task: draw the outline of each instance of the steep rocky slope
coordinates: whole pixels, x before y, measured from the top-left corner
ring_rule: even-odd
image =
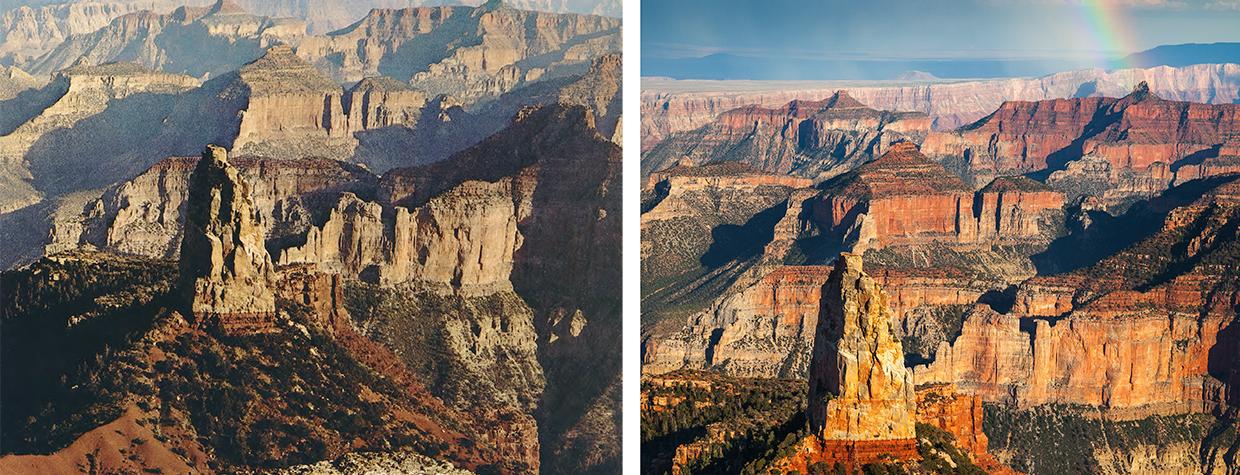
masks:
[[[936,130],[949,130],[974,122],[993,112],[1005,101],[1036,101],[1060,98],[1097,96],[1120,97],[1142,81],[1148,82],[1153,93],[1170,100],[1220,104],[1234,103],[1240,96],[1240,64],[1203,64],[1183,67],[1159,67],[1140,69],[1070,71],[1039,78],[1017,78],[997,80],[953,82],[907,85],[866,84],[830,85],[818,87],[778,83],[752,85],[728,82],[643,80],[642,108],[642,151],[648,150],[672,133],[690,131],[714,120],[723,112],[749,105],[773,107],[795,100],[820,100],[846,87],[852,96],[874,109],[897,111],[916,111],[929,114]]]
[[[280,263],[310,262],[364,280],[390,285],[416,285],[463,299],[517,294],[528,307],[536,335],[538,361],[546,371],[546,388],[536,409],[543,458],[552,472],[604,471],[618,463],[619,350],[599,351],[617,342],[620,297],[607,290],[619,286],[618,251],[607,243],[619,238],[619,200],[615,191],[619,178],[619,148],[599,134],[588,111],[583,107],[549,106],[520,113],[511,127],[443,162],[421,167],[392,170],[383,177],[376,202],[345,194],[323,225],[310,229],[304,243],[280,252]],[[572,283],[553,278],[558,275],[588,276]]]
[[[0,66],[0,101],[7,101],[16,97],[23,92],[43,85],[43,81],[33,76],[18,68],[9,66]]]
[[[36,343],[64,344],[88,337],[89,342],[35,366],[4,365],[5,376],[36,382],[19,394],[5,388],[5,421],[23,421],[19,431],[5,431],[7,454],[55,451],[74,438],[87,445],[101,436],[90,429],[128,411],[115,425],[137,424],[155,431],[154,441],[139,437],[123,445],[106,445],[102,457],[70,447],[47,461],[106,471],[135,465],[149,471],[169,470],[186,465],[208,470],[270,468],[334,458],[348,451],[402,448],[447,458],[470,469],[515,473],[538,469],[538,443],[530,416],[517,412],[482,423],[428,392],[420,376],[401,363],[390,350],[360,335],[344,306],[340,278],[299,267],[273,268],[254,218],[247,185],[218,148],[208,148],[192,176],[179,271],[171,277],[164,262],[100,255],[46,259],[29,268],[5,274],[5,362],[34,350]],[[5,456],[0,463],[15,467],[42,460]],[[138,451],[153,457],[124,457],[125,453],[149,443],[157,450]],[[84,384],[60,385],[55,375]]]
[[[928,356],[939,343],[953,336],[964,308],[1036,274],[1035,255],[1045,251],[1064,226],[1063,196],[1027,178],[1001,178],[976,193],[938,164],[921,155],[911,143],[894,144],[885,156],[810,190],[767,189],[778,192],[774,199],[781,200],[761,213],[742,216],[748,232],[732,231],[700,208],[681,205],[673,187],[665,199],[643,215],[643,277],[656,291],[644,295],[644,372],[660,373],[681,368],[706,368],[749,377],[805,377],[810,359],[810,334],[818,322],[821,294],[828,268],[821,266],[843,251],[865,253],[872,272],[892,296],[898,333],[912,362]],[[657,236],[676,236],[692,226],[716,226],[709,238],[705,231],[689,234],[704,240],[696,246],[672,246]],[[671,266],[694,248],[687,257],[711,263],[714,271],[697,274],[684,271],[693,265]],[[737,174],[714,185],[745,196],[761,195],[740,185],[743,175]],[[659,219],[661,214],[679,208],[673,219]],[[729,203],[717,198],[707,202]]]
[[[182,242],[179,254],[179,276],[177,292],[184,303],[184,313],[194,324],[204,327],[209,326],[226,333],[238,334],[267,331],[273,326],[276,308],[273,286],[275,280],[274,267],[264,244],[264,235],[254,222],[255,215],[248,185],[227,159],[227,151],[217,146],[209,145],[190,176]]]
[[[394,9],[433,6],[443,3],[431,0],[367,0],[344,2],[328,0],[238,0],[238,3],[259,14],[275,17],[295,17],[307,20],[311,34],[324,34],[350,26],[373,9]],[[620,0],[505,0],[508,5],[525,10],[559,13],[571,13],[601,15],[617,18],[621,16]],[[488,0],[464,0],[453,4],[476,6],[484,3]]]
[[[891,143],[903,140],[920,140],[930,128],[930,122],[924,115],[913,113],[892,113],[869,109],[845,92],[841,91],[822,101],[795,101],[774,109],[752,106],[735,109],[721,114],[718,119],[693,131],[673,135],[643,154],[642,167],[643,175],[681,163],[698,164],[722,161],[740,161],[770,173],[793,174],[820,181],[843,172],[882,154]]]
[[[1009,402],[1020,407],[1054,403],[1091,405],[1120,418],[1141,418],[1149,415],[1207,411],[1230,403],[1226,390],[1233,371],[1221,353],[1234,345],[1229,327],[1234,323],[1237,282],[1230,268],[1235,258],[1236,236],[1237,182],[1234,176],[1213,181],[1199,199],[1166,213],[1161,228],[1118,253],[1080,271],[1031,279],[1018,288],[1012,310],[1000,314],[988,308],[974,308],[966,317],[961,335],[952,344],[941,344],[932,363],[917,370],[919,381],[955,381],[989,400]]]
[[[274,44],[295,42],[305,35],[305,24],[297,19],[274,19],[250,15],[229,0],[218,0],[214,5],[203,7],[184,6],[163,15],[146,9],[115,18],[106,26],[97,30],[68,37],[52,51],[24,65],[30,72],[49,74],[74,65],[90,65],[121,61],[139,63],[151,69],[203,78],[215,76],[230,71],[260,56],[265,48]]]
[[[824,299],[823,312],[816,328],[809,377],[807,419],[817,439],[804,442],[822,450],[816,452],[822,460],[809,459],[808,464],[820,461],[831,464],[842,459],[852,465],[877,462],[883,454],[896,458],[915,458],[915,400],[912,372],[905,368],[902,348],[893,331],[893,320],[886,294],[863,270],[861,255],[842,254],[823,289]]]
[[[494,96],[540,79],[582,73],[593,58],[619,49],[619,20],[605,17],[570,14],[553,14],[514,9],[495,0],[477,7],[434,7],[373,10],[357,23],[326,35],[306,38],[298,47],[298,53],[342,82],[358,81],[364,77],[381,75],[412,82],[413,86],[431,95],[446,94],[471,102],[475,99]]]
[[[158,258],[174,258],[180,246],[182,219],[188,197],[189,177],[198,159],[193,157],[173,157],[161,161],[147,171],[132,179],[110,188],[78,208],[63,208],[64,215],[54,216],[50,239],[45,251],[50,254],[84,247]],[[257,223],[266,239],[282,242],[307,231],[341,191],[365,195],[372,193],[378,179],[358,167],[326,159],[268,160],[252,157],[236,157],[229,160],[248,183],[253,183],[249,194],[255,205]]]
[[[22,5],[12,9],[5,9],[0,17],[0,62],[11,64],[22,64],[39,57],[55,48],[67,39],[75,35],[92,33],[106,26],[117,17],[142,10],[150,10],[160,13],[167,13],[180,6],[208,3],[204,1],[188,2],[172,0],[91,0],[85,1],[56,3],[45,5]]]
[[[1119,191],[1116,201],[1132,196],[1150,197],[1175,181],[1175,172],[1184,164],[1199,163],[1205,158],[1217,156],[1221,147],[1240,132],[1240,106],[1233,104],[1205,104],[1164,100],[1151,93],[1147,84],[1142,82],[1129,94],[1119,99],[1103,97],[1032,102],[1007,102],[990,116],[958,131],[930,134],[923,146],[925,154],[946,161],[968,179],[984,182],[997,175],[1056,172],[1049,182],[1080,195],[1078,182],[1101,176],[1115,176],[1112,182],[1103,184],[1112,191]]]
[[[79,66],[60,72],[52,82],[38,91],[32,91],[9,101],[13,108],[0,126],[0,165],[7,192],[4,201],[0,205],[0,212],[8,212],[33,204],[39,200],[44,190],[36,183],[40,178],[32,174],[32,166],[36,174],[39,166],[38,150],[49,148],[48,136],[59,129],[70,128],[91,117],[100,114],[113,102],[136,96],[135,101],[145,97],[173,95],[197,86],[197,81],[185,76],[150,72],[131,64],[114,63],[100,66]]]

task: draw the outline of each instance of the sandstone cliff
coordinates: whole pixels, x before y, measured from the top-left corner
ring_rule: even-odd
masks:
[[[1233,103],[1240,95],[1236,79],[1240,74],[1240,64],[1203,64],[1181,67],[1161,67],[1107,71],[1098,69],[1063,72],[1040,78],[1019,78],[890,86],[880,85],[865,87],[849,84],[849,93],[871,107],[882,110],[923,112],[931,116],[936,130],[950,130],[976,121],[992,113],[1005,101],[1037,101],[1061,98],[1096,96],[1120,97],[1145,80],[1159,97],[1182,101],[1222,104]],[[644,78],[641,108],[642,150],[646,151],[673,133],[690,131],[712,121],[725,111],[751,105],[774,107],[795,100],[815,100],[831,95],[841,87],[827,84],[820,87],[790,88],[783,84],[766,86],[719,84],[653,80]]]
[[[987,307],[975,307],[967,316],[960,336],[952,344],[941,344],[931,363],[916,370],[920,381],[952,382],[991,401],[1004,401],[1023,407],[1054,403],[1094,405],[1113,418],[1130,419],[1159,414],[1207,411],[1224,403],[1230,373],[1216,354],[1234,338],[1227,329],[1233,319],[1236,283],[1224,264],[1235,252],[1236,179],[1230,177],[1190,205],[1177,208],[1166,217],[1162,229],[1090,267],[1068,274],[1035,278],[1020,286],[1011,312],[1002,315]]]
[[[1147,83],[1141,81],[1128,96],[1118,99],[1098,97],[1030,102],[1006,102],[994,114],[955,132],[930,134],[922,148],[927,155],[944,161],[965,177],[976,182],[986,182],[995,176],[1034,172],[1053,173],[1048,182],[1075,196],[1097,192],[1098,187],[1104,188],[1112,205],[1133,197],[1147,198],[1162,191],[1175,180],[1174,171],[1183,165],[1217,155],[1222,145],[1236,133],[1240,106],[1232,104],[1207,104],[1163,100],[1152,93]],[[1101,181],[1091,188],[1090,181]],[[1204,170],[1197,168],[1194,177]]]
[[[342,101],[344,90],[295,54],[290,47],[281,45],[269,48],[263,56],[243,67],[230,79],[228,89],[244,95],[244,105],[239,113],[240,121],[233,147],[241,153],[254,154],[277,158],[297,158],[316,155],[344,159],[350,156],[356,143],[349,131],[349,122]]]
[[[693,131],[671,136],[642,155],[642,170],[644,175],[679,163],[700,164],[716,161],[742,161],[767,172],[785,174],[790,173],[820,181],[846,171],[883,153],[891,143],[911,139],[919,140],[931,126],[925,115],[914,113],[892,113],[870,109],[842,90],[824,100],[814,101],[795,101],[774,109],[753,106],[740,108],[723,113],[716,120]]]
[[[809,406],[807,412],[810,425],[824,440],[859,441],[912,439],[915,434],[913,423],[915,404],[912,373],[905,368],[902,348],[895,336],[893,315],[888,304],[888,298],[876,282],[864,273],[860,255],[843,254],[840,258],[823,288],[823,317],[819,319],[815,335],[809,375]]]
[[[72,127],[80,122],[104,111],[112,102],[135,96],[176,94],[196,87],[198,82],[187,76],[151,72],[136,65],[116,63],[99,66],[80,66],[67,69],[59,73],[51,83],[29,97],[30,102],[25,102],[26,97],[14,99],[23,101],[25,107],[11,111],[13,115],[2,119],[4,128],[0,130],[0,164],[8,195],[0,205],[0,212],[12,211],[35,203],[48,191],[46,182],[55,185],[66,180],[58,177],[33,175],[31,167],[42,168],[30,151],[37,145],[45,149],[54,145],[46,142],[47,136],[54,132]]]
[[[172,157],[161,161],[142,174],[111,188],[75,208],[67,206],[54,216],[49,241],[45,249],[48,254],[85,247],[159,258],[173,258],[179,253],[182,231],[182,221],[187,202],[191,173],[199,159],[191,157]],[[283,242],[305,232],[341,192],[370,194],[378,179],[356,166],[324,159],[270,160],[252,157],[234,157],[229,161],[249,187],[256,214],[256,224],[268,241]]]
[[[162,14],[145,10],[119,16],[102,28],[69,36],[51,51],[26,65],[28,70],[41,74],[48,74],[76,65],[92,65],[118,61],[136,62],[148,68],[165,72],[186,74],[196,77],[213,77],[234,70],[239,66],[260,56],[266,47],[276,44],[296,42],[305,35],[305,24],[299,20],[266,18],[247,14],[229,0],[218,0],[214,5],[206,7],[183,6],[169,13]]]
[[[845,243],[857,252],[900,244],[911,244],[935,241],[962,243],[993,243],[1005,240],[1047,240],[1063,204],[1063,196],[1042,184],[1026,178],[999,178],[975,193],[960,179],[920,153],[915,145],[906,142],[892,145],[882,157],[823,185],[823,193],[811,202],[813,219],[820,228],[843,237]]]
[[[339,81],[350,82],[369,76],[385,75],[404,81],[412,80],[413,86],[431,95],[448,94],[470,100],[494,96],[540,79],[582,72],[593,58],[619,49],[619,21],[611,18],[571,14],[557,14],[517,10],[494,1],[478,7],[432,7],[373,10],[357,23],[325,36],[309,37],[298,45],[298,54],[326,70]],[[420,48],[420,54],[403,45],[427,42],[434,44]],[[471,46],[458,46],[442,43],[444,38]]]
[[[163,14],[186,3],[174,0],[108,0],[100,1],[87,1],[58,3],[46,5],[22,5],[4,12],[0,17],[0,59],[10,64],[21,64],[43,55],[74,35],[91,33],[108,25],[114,18],[142,10],[153,10]]]
[[[180,260],[179,291],[185,299],[187,312],[200,325],[216,327],[227,333],[241,333],[267,330],[273,323],[275,310],[274,281],[274,268],[265,247],[262,232],[254,223],[254,211],[248,186],[227,160],[227,152],[221,147],[208,146],[190,178],[185,220],[185,235],[181,245]]]

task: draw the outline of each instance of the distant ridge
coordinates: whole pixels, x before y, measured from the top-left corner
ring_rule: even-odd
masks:
[[[1240,63],[1240,42],[1220,42],[1207,44],[1195,43],[1159,46],[1151,49],[1129,55],[1122,60],[1121,64],[1133,67],[1141,67],[1168,66],[1177,67],[1198,64],[1231,63]]]

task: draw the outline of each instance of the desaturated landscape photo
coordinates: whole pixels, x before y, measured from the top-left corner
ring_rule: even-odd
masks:
[[[0,3],[0,438],[0,474],[365,473],[617,473],[620,469],[621,4],[619,0],[511,1],[333,0],[5,0]]]
[[[1219,474],[1240,471],[1240,321],[1240,32],[1240,4],[1228,1],[1015,0],[816,2],[718,0],[643,3],[641,15],[641,471],[650,474],[750,473],[795,474],[841,473]]]

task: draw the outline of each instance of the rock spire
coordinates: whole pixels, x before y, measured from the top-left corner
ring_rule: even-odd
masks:
[[[905,367],[902,345],[893,332],[894,319],[886,294],[873,279],[863,272],[861,255],[844,254],[838,260],[823,289],[822,309],[815,336],[809,376],[809,405],[807,416],[812,429],[825,441],[906,441],[915,455],[915,414],[916,402],[912,373]],[[902,447],[883,447],[900,453]]]
[[[264,233],[256,223],[248,186],[228,160],[226,150],[214,145],[208,145],[191,176],[185,215],[185,231],[181,246],[180,271],[180,289],[191,317],[197,323],[216,327],[228,333],[248,333],[270,328],[275,312],[275,300],[272,288],[274,274],[272,261],[264,246]]]

